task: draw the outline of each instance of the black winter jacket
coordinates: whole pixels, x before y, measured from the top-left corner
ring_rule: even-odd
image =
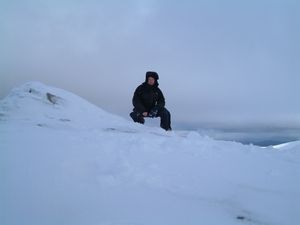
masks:
[[[156,84],[152,86],[144,82],[144,83],[137,87],[134,93],[134,95],[132,101],[135,110],[141,113],[145,112],[149,112],[155,107],[159,109],[164,107],[165,105],[165,99],[162,92],[158,87],[158,83],[156,81]]]

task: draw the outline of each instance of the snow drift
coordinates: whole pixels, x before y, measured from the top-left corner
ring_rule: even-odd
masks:
[[[16,88],[4,99],[0,103],[0,225],[194,225],[233,225],[237,224],[296,225],[300,223],[300,141],[273,147],[264,148],[232,142],[217,141],[194,132],[178,131],[166,133],[163,129],[143,126],[106,112],[75,95],[63,90],[46,86],[37,82],[30,82]]]

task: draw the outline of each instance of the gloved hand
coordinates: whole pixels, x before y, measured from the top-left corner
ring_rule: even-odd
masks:
[[[153,108],[149,113],[148,116],[152,118],[156,117],[158,113],[158,109],[157,108]]]

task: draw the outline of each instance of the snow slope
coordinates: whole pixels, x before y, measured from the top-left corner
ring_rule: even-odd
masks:
[[[179,131],[167,133],[159,128],[152,128],[133,123],[117,116],[107,113],[74,94],[36,82],[30,82],[12,90],[11,94],[0,102],[0,225],[200,225],[235,225],[242,224],[265,225],[300,225],[300,142],[288,143],[280,146],[264,148],[232,142],[218,141],[202,136],[195,132]]]

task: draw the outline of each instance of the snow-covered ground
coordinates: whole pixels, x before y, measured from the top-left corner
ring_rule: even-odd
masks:
[[[217,141],[194,132],[182,131],[166,132],[162,129],[140,125],[108,113],[89,103],[76,95],[60,89],[49,87],[37,82],[30,82],[12,90],[11,94],[0,102],[0,225],[233,225],[242,224],[265,225],[300,225],[300,142],[288,143],[280,146],[263,148],[251,145],[244,145],[235,142]]]

